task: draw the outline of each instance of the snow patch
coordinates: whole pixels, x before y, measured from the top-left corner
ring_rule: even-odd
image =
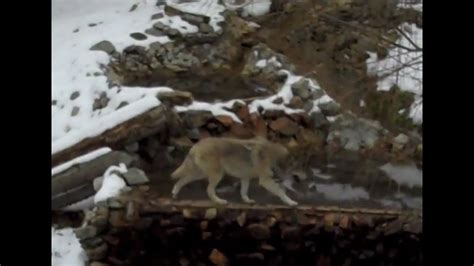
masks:
[[[380,168],[386,175],[400,185],[407,185],[409,188],[420,187],[421,189],[423,180],[422,175],[422,170],[418,169],[415,164],[400,165],[388,163],[380,167]]]
[[[266,67],[267,63],[267,60],[263,59],[262,59],[258,61],[257,60],[256,66],[260,68],[262,68]]]
[[[176,0],[167,0],[166,3],[167,5],[183,12],[198,15],[206,16],[210,17],[209,25],[217,32],[222,29],[218,24],[223,21],[224,21],[224,17],[220,13],[226,9],[223,5],[219,4],[219,0],[197,0],[192,2]]]
[[[125,164],[121,163],[120,166],[110,166],[103,175],[104,177],[102,185],[99,191],[95,194],[94,199],[94,203],[96,204],[99,202],[107,200],[109,198],[119,195],[123,188],[127,187],[126,183],[122,178],[113,172],[113,171],[121,173],[127,172],[127,168]]]
[[[322,193],[327,199],[332,200],[342,200],[340,201],[350,200],[369,199],[369,194],[364,188],[360,187],[354,187],[348,184],[330,184],[316,183],[315,185],[317,192]]]
[[[248,3],[243,7],[243,11],[242,15],[245,17],[246,16],[250,16],[255,17],[262,16],[269,13],[271,5],[271,0],[260,0],[254,1],[256,0],[251,0],[249,1],[245,1]]]
[[[76,237],[72,228],[65,228],[57,230],[52,226],[52,266],[81,266],[85,265],[85,261],[87,260],[87,256],[81,246],[79,241]]]
[[[244,104],[245,104],[243,101],[239,100],[233,100],[223,103],[213,103],[213,104],[205,102],[194,101],[191,105],[185,106],[176,106],[174,107],[177,112],[197,111],[201,110],[206,111],[210,111],[213,115],[214,116],[222,115],[231,117],[234,121],[238,123],[242,123],[242,121],[232,112],[226,110],[223,108],[232,108],[233,104],[237,102]]]
[[[75,144],[88,136],[87,131],[101,125],[104,117],[116,112],[119,105],[125,102],[131,105],[144,97],[155,98],[153,89],[133,87],[109,88],[101,67],[110,63],[110,56],[102,51],[90,51],[91,47],[105,40],[111,42],[117,52],[122,52],[124,48],[133,45],[147,46],[153,42],[167,43],[171,40],[166,36],[159,37],[147,35],[146,40],[137,40],[131,37],[130,33],[142,33],[156,22],[150,19],[153,14],[164,12],[163,6],[157,7],[153,1],[141,1],[137,3],[137,8],[130,13],[130,9],[135,2],[127,0],[89,0],[85,3],[81,0],[52,0],[52,88],[52,131],[53,153]],[[108,104],[101,109],[93,110],[93,103],[102,95],[108,97]]]

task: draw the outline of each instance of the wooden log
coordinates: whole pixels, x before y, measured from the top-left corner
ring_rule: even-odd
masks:
[[[88,198],[94,195],[95,191],[91,183],[86,183],[86,184],[65,192],[61,193],[55,194],[52,198],[51,206],[53,211],[60,210],[65,207],[72,204]]]
[[[75,165],[64,171],[59,173],[52,177],[52,194],[53,208],[61,208],[90,196],[94,193],[93,188],[93,179],[97,177],[102,176],[109,166],[123,163],[128,166],[135,162],[134,158],[124,152],[118,151],[113,151],[81,164]],[[82,187],[87,185],[92,188],[92,190]]]
[[[158,133],[166,129],[169,121],[178,117],[170,109],[163,105],[161,105],[108,130],[98,136],[92,138],[88,138],[68,148],[58,152],[52,155],[52,166],[60,165],[59,164],[103,146],[107,146],[113,149],[119,149],[126,145],[130,144],[139,140]]]

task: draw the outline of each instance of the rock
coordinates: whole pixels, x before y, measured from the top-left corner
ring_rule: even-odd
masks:
[[[300,96],[294,96],[290,101],[288,105],[288,107],[295,109],[302,109],[304,105],[304,103]]]
[[[104,241],[99,237],[92,237],[94,238],[89,238],[82,240],[79,241],[82,247],[86,249],[89,249],[97,247],[101,245]]]
[[[219,115],[215,117],[217,121],[218,121],[223,125],[227,127],[229,127],[234,123],[233,119],[229,116],[223,115]]]
[[[74,106],[71,112],[71,116],[75,116],[79,113],[80,109],[80,107],[76,106]]]
[[[255,134],[256,136],[267,137],[268,130],[267,129],[267,124],[265,120],[261,117],[259,115],[255,122]]]
[[[267,251],[271,251],[275,250],[275,247],[272,246],[268,244],[262,244],[260,247],[260,249]]]
[[[116,50],[113,44],[109,41],[104,40],[94,45],[89,49],[92,51],[102,51],[108,53],[106,54],[111,54],[115,52]]]
[[[107,206],[111,209],[122,209],[124,208],[124,204],[119,200],[115,198],[109,198],[105,201],[107,202]]]
[[[150,29],[146,29],[144,32],[149,35],[157,37],[164,36],[167,34],[165,33],[161,30],[159,30],[155,28],[148,28]],[[151,49],[151,44],[150,47]]]
[[[110,266],[110,264],[107,264],[96,261],[94,261],[90,263],[90,266]]]
[[[326,214],[323,219],[324,223],[325,230],[326,229],[331,229],[333,227],[336,217],[334,214],[330,213],[331,214]]]
[[[241,107],[237,110],[237,117],[245,123],[246,122],[250,121],[250,114],[249,109],[247,105],[245,105]]]
[[[226,256],[218,250],[217,249],[213,249],[210,254],[209,256],[209,260],[215,265],[219,266],[223,266],[228,265],[228,260]]]
[[[329,125],[330,124],[326,117],[320,112],[312,112],[310,115],[311,123],[314,128],[319,129],[320,129]]]
[[[306,113],[308,113],[313,109],[314,105],[313,101],[306,100],[308,101],[304,102],[303,109]]]
[[[199,25],[201,23],[209,23],[210,19],[209,17],[205,16],[201,16],[189,14],[186,13],[181,16],[183,20],[184,20],[190,23],[195,25]]]
[[[277,97],[276,99],[272,101],[272,103],[277,104],[282,104],[283,102],[283,98],[281,97]]]
[[[122,228],[128,225],[126,220],[125,219],[125,215],[123,210],[112,210],[110,211],[109,220],[109,224],[113,227]]]
[[[303,100],[305,100],[311,97],[312,94],[312,90],[308,79],[302,78],[300,80],[291,85],[291,88],[293,95],[298,96]]]
[[[96,236],[98,232],[97,227],[90,225],[88,226],[83,227],[75,229],[74,228],[74,232],[76,236],[79,240],[82,240],[95,237]]]
[[[164,31],[166,32],[169,28],[169,27],[161,22],[155,22],[157,23],[153,24],[153,27],[159,30]]]
[[[358,151],[361,147],[372,148],[379,138],[382,133],[383,135],[383,128],[379,122],[356,117],[355,115],[349,113],[345,113],[338,117],[331,125],[330,132],[327,139],[328,142],[332,142],[337,139],[338,139],[341,145],[347,150]]]
[[[180,91],[174,90],[175,91],[166,92],[162,92],[157,95],[158,99],[162,102],[173,106],[176,105],[188,105],[192,103],[194,99],[193,98],[192,93],[184,91]]]
[[[133,12],[138,6],[137,4],[133,4],[129,11],[129,12]]]
[[[162,13],[157,13],[155,14],[154,14],[151,16],[151,20],[156,20],[164,17],[164,14]]]
[[[205,213],[205,219],[210,220],[214,219],[217,215],[217,209],[215,208],[209,208],[211,209],[207,209]]]
[[[104,177],[102,176],[98,177],[93,180],[93,186],[95,191],[99,191],[102,185]]]
[[[326,95],[325,91],[321,89],[316,89],[312,91],[311,92],[311,99],[315,100],[319,99],[325,95]]]
[[[321,110],[324,115],[327,116],[335,116],[339,114],[341,109],[339,104],[333,101],[322,103],[317,105]]]
[[[263,262],[265,258],[263,254],[258,252],[254,252],[256,253],[244,254],[239,254],[235,257],[238,259],[244,259],[251,260],[255,262],[259,261]]]
[[[209,24],[205,23],[201,23],[200,25],[199,23],[199,31],[203,33],[209,33],[213,32],[213,29]]]
[[[403,134],[399,134],[398,136],[394,138],[394,143],[398,144],[402,146],[406,145],[409,141],[409,137],[407,135]]]
[[[145,172],[140,169],[136,168],[130,168],[126,173],[122,174],[123,177],[127,183],[127,184],[131,186],[144,184],[149,182],[149,180],[145,173]]]
[[[193,146],[193,142],[188,137],[184,136],[177,138],[172,138],[171,140],[171,144],[179,150],[187,150],[191,147]]]
[[[345,215],[344,215],[339,222],[339,226],[343,229],[347,229],[348,228],[350,223],[349,216]]]
[[[275,131],[284,135],[289,136],[295,135],[298,131],[300,126],[290,119],[286,117],[281,117],[271,122],[270,123],[270,128]]]
[[[107,253],[107,250],[108,248],[106,243],[104,243],[98,247],[91,249],[87,249],[85,250],[88,258],[90,260],[101,260],[105,258]]]
[[[254,136],[252,130],[239,123],[233,123],[231,127],[230,128],[230,133],[234,136],[238,138],[250,138]]]
[[[145,34],[137,32],[133,32],[135,33],[131,33],[130,36],[131,37],[136,40],[146,40],[147,38],[147,36]]]
[[[264,118],[276,119],[277,118],[284,117],[286,115],[284,111],[282,110],[264,110],[263,115]]]
[[[169,29],[167,32],[167,34],[171,37],[175,37],[181,34],[180,33],[178,30],[174,29]]]
[[[125,217],[126,220],[131,222],[139,219],[138,211],[136,207],[134,202],[131,201],[127,203]]]
[[[211,112],[209,111],[189,111],[184,114],[183,120],[187,128],[198,128],[206,124],[213,116]]]
[[[130,144],[125,146],[125,150],[128,152],[133,153],[137,152],[139,150],[139,146],[138,142],[134,142]]]
[[[78,91],[74,91],[70,96],[70,100],[74,100],[80,96],[80,93]]]
[[[108,98],[106,93],[104,92],[102,92],[100,96],[100,97],[95,99],[93,105],[93,111],[100,109],[101,109],[107,106],[110,99]]]
[[[254,224],[250,224],[247,228],[249,231],[252,237],[258,240],[262,240],[269,239],[271,235],[271,233],[269,228],[267,225],[259,223],[252,223]]]
[[[240,227],[243,227],[245,225],[246,219],[246,212],[242,212],[236,219],[236,220]]]

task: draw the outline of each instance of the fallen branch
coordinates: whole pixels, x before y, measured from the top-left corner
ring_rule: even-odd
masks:
[[[166,129],[168,124],[176,115],[163,105],[161,105],[114,127],[106,131],[100,135],[92,138],[88,138],[64,150],[52,155],[52,167],[103,146],[107,146],[113,149],[119,149],[124,146],[132,143],[144,138],[155,134]]]

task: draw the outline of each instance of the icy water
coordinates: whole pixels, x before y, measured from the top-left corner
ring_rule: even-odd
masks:
[[[377,162],[370,160],[357,160],[345,158],[344,160],[339,158],[335,160],[329,160],[327,164],[315,164],[303,170],[305,174],[301,174],[274,179],[286,189],[287,195],[301,204],[321,206],[333,206],[359,208],[417,209],[422,210],[422,170],[413,163],[400,164]],[[217,188],[218,195],[224,199],[234,202],[241,202],[239,191],[240,183],[238,179],[226,176]],[[169,177],[168,171],[160,171],[160,173],[152,174],[152,192],[162,197],[169,197],[173,184]],[[183,188],[178,196],[179,199],[207,199],[206,190],[207,183],[205,180],[192,183]],[[257,180],[252,180],[249,192],[249,197],[255,200],[260,204],[266,204],[270,203],[277,204],[281,203],[279,199],[260,187]]]

